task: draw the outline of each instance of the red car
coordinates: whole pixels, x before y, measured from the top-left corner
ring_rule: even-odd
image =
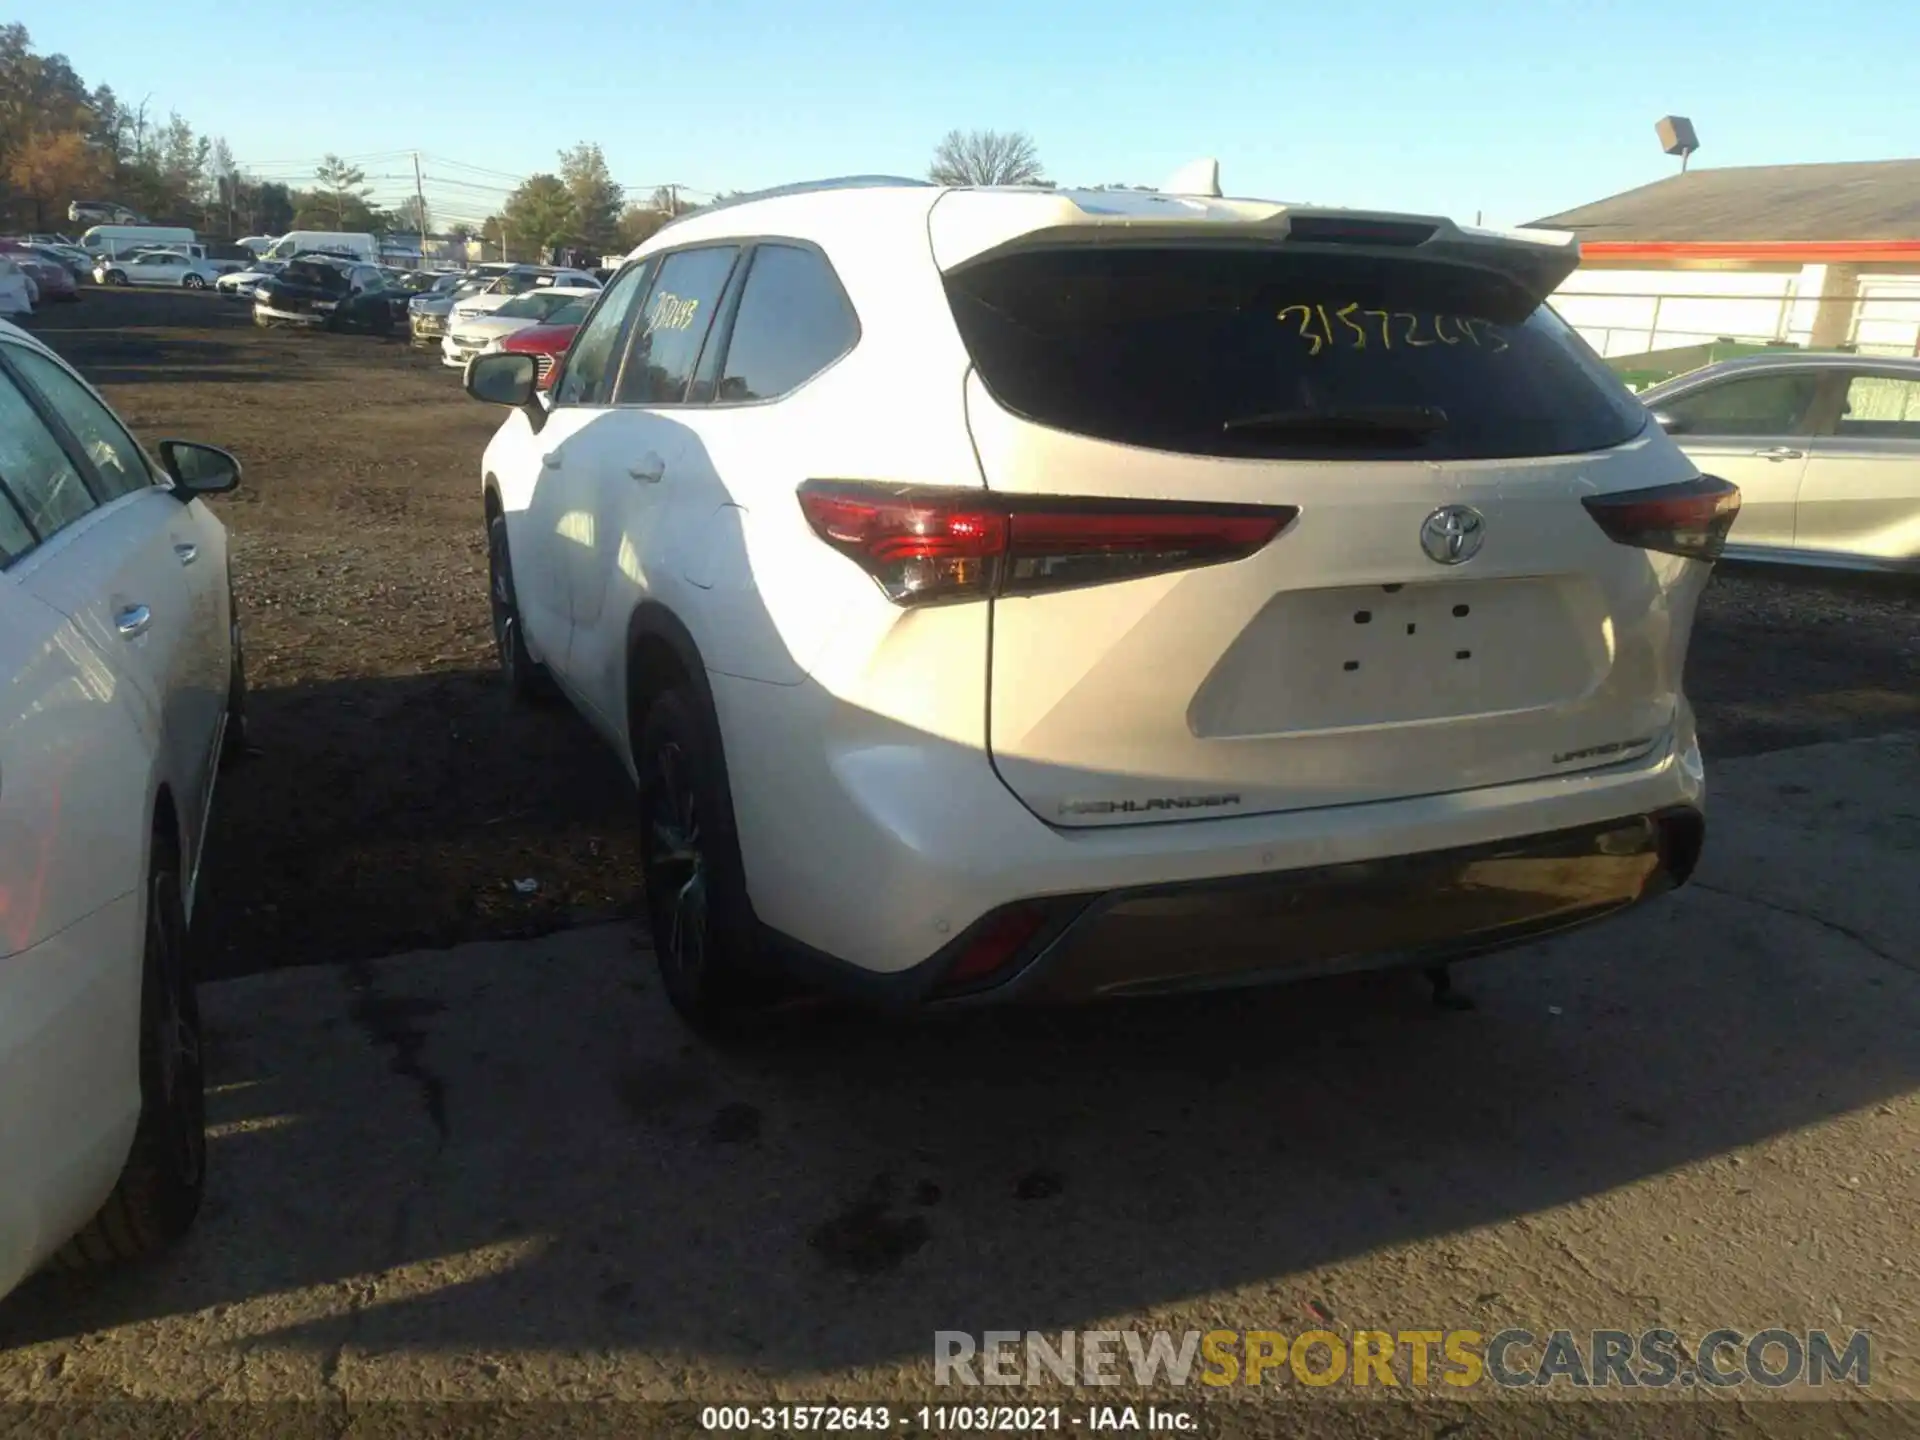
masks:
[[[570,323],[544,323],[515,331],[498,342],[504,352],[531,354],[537,357],[537,389],[549,388],[557,362],[570,346],[588,307],[584,301],[577,305],[568,305],[555,312],[555,317],[567,317]]]
[[[74,301],[79,298],[78,286],[71,272],[64,266],[43,257],[33,250],[17,241],[0,240],[0,254],[13,261],[33,279],[38,288],[40,301],[47,302],[57,300]]]

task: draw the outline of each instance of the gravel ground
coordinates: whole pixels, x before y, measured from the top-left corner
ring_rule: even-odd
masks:
[[[496,417],[462,395],[453,372],[393,341],[255,330],[242,306],[210,295],[88,291],[83,304],[46,309],[30,326],[86,372],[146,437],[185,436],[230,446],[247,466],[242,492],[221,507],[233,534],[238,589],[246,620],[257,757],[223,784],[206,864],[207,902],[197,940],[208,977],[539,933],[633,912],[638,880],[627,788],[618,765],[568,712],[530,713],[509,706],[492,673],[476,463]],[[1689,680],[1710,758],[1920,726],[1920,587],[1721,570],[1705,596]]]

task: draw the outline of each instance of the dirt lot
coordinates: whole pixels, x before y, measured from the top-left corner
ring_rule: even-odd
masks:
[[[224,784],[208,855],[202,964],[209,977],[545,931],[634,911],[637,872],[626,784],[616,763],[570,714],[512,709],[492,675],[476,461],[497,417],[461,394],[455,373],[393,341],[255,330],[243,306],[208,295],[88,291],[83,304],[46,309],[30,327],[80,366],[148,439],[182,435],[229,446],[247,465],[242,494],[225,503],[248,638],[257,756]],[[1707,596],[1696,637],[1691,685],[1710,758],[1920,726],[1920,589],[1721,572]]]

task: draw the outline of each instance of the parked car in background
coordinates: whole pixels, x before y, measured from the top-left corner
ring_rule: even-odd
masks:
[[[386,295],[372,296],[383,288],[378,267],[330,257],[309,256],[290,261],[279,274],[258,287],[253,315],[256,324],[265,327],[281,325],[299,328],[366,329],[386,332],[393,310]]]
[[[221,271],[210,262],[170,250],[147,250],[121,260],[101,261],[96,265],[94,276],[99,284],[116,286],[164,286],[198,290],[209,289],[220,277]]]
[[[32,314],[37,287],[29,275],[14,261],[0,254],[0,318]]]
[[[278,275],[284,268],[285,262],[260,260],[247,267],[221,275],[215,282],[215,291],[225,298],[251,301],[260,286]]]
[[[1691,621],[1740,500],[1735,485],[1703,475],[1545,301],[1579,264],[1571,234],[1465,228],[1428,217],[1141,192],[1046,192],[849,180],[726,202],[668,224],[634,253],[581,326],[543,405],[532,356],[480,355],[466,369],[468,393],[510,407],[480,466],[499,662],[515,692],[561,691],[615,749],[636,783],[642,882],[665,992],[694,1024],[716,1025],[776,994],[783,966],[897,1005],[1168,993],[1391,965],[1431,967],[1615,915],[1687,881],[1704,840],[1704,770],[1683,679]]]
[[[51,260],[64,266],[78,283],[82,283],[91,278],[94,265],[93,259],[83,250],[76,246],[41,242],[29,242],[29,247],[44,259]]]
[[[380,247],[372,234],[359,232],[290,231],[274,240],[261,257],[288,261],[304,253],[325,252],[347,256],[370,265],[378,262]]]
[[[597,292],[602,286],[589,272],[549,267],[513,266],[470,291],[456,295],[448,324],[493,312],[517,296],[542,289],[559,288]]]
[[[70,270],[60,261],[42,256],[35,247],[12,241],[0,241],[0,254],[4,254],[33,279],[35,287],[35,304],[45,301],[76,301],[79,297],[78,287]]]
[[[1694,463],[1741,486],[1742,504],[1724,553],[1731,559],[1855,570],[1920,572],[1920,359],[1836,352],[1774,351],[1714,363],[1644,390],[1638,396]]]
[[[143,225],[97,225],[84,232],[79,243],[96,260],[113,260],[145,250],[178,247],[199,247],[203,259],[204,248],[197,239],[196,233],[191,228]]]
[[[557,363],[565,355],[590,308],[591,302],[579,299],[549,316],[546,322],[515,331],[497,343],[501,352],[532,355],[536,363],[536,390],[546,392],[550,387]]]
[[[0,1146],[0,1295],[52,1256],[80,1265],[135,1258],[175,1240],[195,1219],[205,1183],[203,1039],[186,939],[219,761],[239,748],[245,721],[244,667],[223,525],[198,497],[234,489],[241,470],[231,455],[208,446],[162,440],[156,464],[98,395],[64,362],[15,326],[0,325],[0,696],[0,896]]]
[[[519,267],[508,264],[484,264],[462,272],[438,275],[430,288],[413,299],[408,309],[412,343],[417,348],[436,347],[445,334],[456,297],[475,292]]]
[[[90,226],[104,224],[135,225],[146,223],[144,217],[131,208],[109,201],[85,201],[78,200],[70,202],[66,215],[70,222]]]
[[[498,308],[479,315],[460,316],[461,304],[456,301],[455,318],[442,342],[443,364],[462,369],[469,358],[491,348],[499,348],[499,342],[519,329],[548,322],[564,311],[571,311],[576,325],[599,291],[594,287],[555,286],[514,296]]]

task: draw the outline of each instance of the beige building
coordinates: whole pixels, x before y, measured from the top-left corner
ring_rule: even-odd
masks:
[[[1552,299],[1556,310],[1606,356],[1621,356],[1723,340],[1790,343],[1817,348],[1850,347],[1872,354],[1920,355],[1920,159],[1832,164],[1697,169],[1535,222],[1541,228],[1572,229],[1581,239],[1583,265]]]

